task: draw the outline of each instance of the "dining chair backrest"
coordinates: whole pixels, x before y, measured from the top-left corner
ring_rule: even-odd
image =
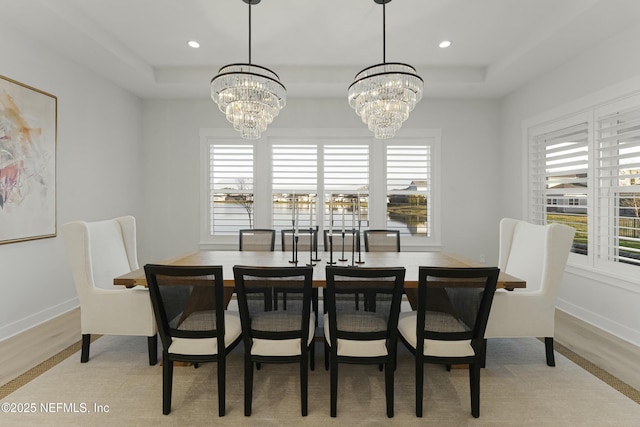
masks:
[[[241,229],[239,232],[239,251],[274,251],[275,243],[275,229]]]
[[[63,225],[63,235],[66,242],[74,280],[80,298],[95,288],[109,289],[113,290],[113,278],[139,268],[137,258],[135,217],[130,216],[125,216],[112,219],[93,222],[76,221]]]
[[[344,249],[345,253],[351,253],[353,247],[355,251],[359,251],[361,246],[360,239],[360,231],[356,230],[354,235],[350,232],[345,234],[344,239],[341,231],[334,231],[331,242],[329,238],[329,230],[324,230],[324,237],[323,241],[324,247],[324,251],[330,251],[331,247],[334,253],[340,253]]]
[[[312,250],[316,250],[317,246],[317,230],[313,229],[305,229],[303,228],[298,230],[298,241],[297,243],[299,252],[310,250],[310,245],[313,244]],[[281,245],[283,252],[292,251],[294,240],[295,230],[291,229],[281,230]]]
[[[417,325],[424,325],[424,328],[417,327],[417,336],[416,351],[421,354],[430,354],[430,348],[425,349],[425,340],[440,341],[468,341],[477,352],[481,353],[487,321],[500,270],[496,267],[470,268],[449,268],[419,267]],[[437,304],[430,304],[427,297],[437,295],[437,292],[443,292],[444,297],[439,300]]]
[[[526,292],[537,291],[544,293],[550,293],[549,297],[555,301],[573,241],[575,229],[561,224],[538,225],[519,220],[508,218],[503,218],[500,223],[499,268],[506,273],[527,281]]]
[[[178,344],[183,344],[187,354],[192,354],[188,350],[190,346],[197,347],[197,340],[205,338],[215,338],[217,342],[217,348],[224,348],[224,334],[225,328],[222,266],[193,267],[189,266],[174,266],[147,264],[144,268],[161,339],[164,347],[169,350],[174,342]]]
[[[330,344],[333,349],[339,350],[346,341],[362,341],[383,340],[385,346],[394,345],[394,340],[397,336],[397,323],[404,283],[405,267],[389,268],[367,268],[355,267],[327,266],[326,271],[326,285],[324,296],[328,320]],[[364,303],[358,305],[355,301],[363,295],[365,299]]]
[[[364,234],[365,252],[400,252],[400,234],[399,230],[365,230]]]
[[[234,273],[239,309],[243,326],[245,347],[251,349],[255,339],[302,339],[304,343],[309,337],[309,321],[311,312],[312,284],[313,269],[309,267],[268,267],[234,266]],[[275,290],[281,291],[286,290],[287,300],[273,301]]]

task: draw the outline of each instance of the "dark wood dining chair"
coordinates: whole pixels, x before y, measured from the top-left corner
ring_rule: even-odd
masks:
[[[345,254],[351,254],[353,246],[356,252],[360,251],[361,246],[360,239],[360,231],[356,229],[354,237],[351,233],[345,233],[344,244],[344,248]],[[340,230],[333,230],[333,252],[337,254],[341,253],[343,244],[342,234]],[[323,241],[324,247],[324,251],[330,251],[329,230],[324,230],[324,236]],[[354,245],[354,240],[355,242],[355,248]]]
[[[298,252],[301,253],[309,252],[311,245],[311,250],[315,251],[317,247],[317,231],[314,229],[302,228],[298,230]],[[283,252],[292,251],[295,230],[291,229],[283,229],[281,232],[281,247]]]
[[[302,417],[308,414],[308,376],[309,364],[314,367],[314,338],[316,325],[317,309],[312,311],[312,287],[313,267],[266,267],[234,266],[234,275],[243,334],[245,353],[244,362],[245,386],[245,416],[250,416],[252,411],[253,381],[254,364],[259,365],[263,363],[299,363],[300,374],[301,408]],[[274,304],[271,295],[275,293],[268,290],[274,288],[281,290],[286,289],[287,304]],[[286,293],[280,292],[281,297]]]
[[[400,230],[375,229],[377,230],[364,230],[364,236],[365,252],[400,252],[401,245],[400,244]]]
[[[424,363],[434,363],[449,366],[453,364],[469,365],[469,378],[472,415],[477,418],[480,412],[480,374],[484,351],[484,335],[499,273],[498,267],[474,268],[451,268],[419,267],[418,298],[417,311],[400,313],[398,328],[402,342],[415,355],[416,417],[423,417],[423,397]],[[436,305],[429,301],[429,296],[437,294],[430,291],[444,291],[446,297]]]
[[[373,364],[383,366],[385,375],[386,412],[388,417],[394,417],[394,374],[396,362],[398,330],[397,326],[405,274],[405,267],[389,268],[372,268],[328,266],[326,270],[326,286],[324,296],[326,311],[324,320],[325,347],[328,351],[330,375],[330,415],[334,418],[337,414],[338,368],[340,363],[353,364]],[[364,289],[369,302],[361,309],[356,309],[355,300],[358,295],[362,294]]]
[[[223,286],[223,268],[219,266],[210,266],[202,267],[157,265],[147,264],[144,268],[157,324],[163,346],[163,414],[168,415],[171,410],[173,375],[173,366],[176,361],[193,363],[196,367],[199,363],[217,362],[218,404],[219,416],[225,416],[225,392],[226,356],[240,341],[242,331],[239,314],[234,311],[225,310]]]
[[[239,251],[274,251],[275,243],[275,237],[276,231],[273,229],[241,229],[239,232]]]

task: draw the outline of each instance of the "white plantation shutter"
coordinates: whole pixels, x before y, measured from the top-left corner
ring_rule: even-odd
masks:
[[[530,183],[531,193],[530,216],[533,222],[540,224],[555,222],[562,223],[577,228],[572,251],[581,254],[587,254],[588,250],[588,211],[589,123],[585,121],[569,125],[563,124],[555,129],[546,132],[532,135],[529,156],[530,168]]]
[[[327,203],[332,194],[334,199],[334,211],[333,215],[334,229],[342,228],[342,219],[344,214],[345,227],[350,229],[354,216],[357,221],[357,213],[353,213],[353,202],[360,198],[360,210],[361,230],[368,228],[369,219],[368,215],[369,187],[369,164],[370,160],[369,145],[324,145],[323,150],[324,185],[325,199]],[[330,212],[326,208],[324,218],[324,227],[326,231],[330,229]]]
[[[386,228],[393,229],[400,228],[403,234],[420,235],[429,235],[429,212],[431,188],[431,154],[429,145],[388,145],[386,151],[386,191],[388,202]],[[410,223],[399,224],[397,218],[402,218]]]
[[[300,210],[300,226],[309,227],[309,194],[317,195],[318,175],[318,150],[316,145],[293,145],[283,144],[272,146],[272,179],[273,207],[273,227],[278,230],[292,228],[292,210],[291,197],[294,192],[299,202],[297,206]],[[317,218],[315,211],[313,217]],[[313,225],[316,223],[315,219]]]
[[[398,146],[389,158],[406,156],[397,166],[392,159],[388,168],[396,177],[390,176],[389,185],[394,186],[393,192],[422,197],[433,197],[439,190],[437,179],[440,135],[438,131],[424,131],[400,140],[381,142],[360,131],[342,130],[316,131],[286,132],[257,141],[239,140],[234,133],[210,129],[200,129],[203,180],[201,201],[206,213],[201,219],[201,244],[205,247],[229,249],[237,246],[237,230],[245,228],[272,228],[278,231],[292,228],[292,195],[295,191],[299,212],[299,229],[318,228],[320,246],[323,241],[323,231],[329,231],[329,197],[333,195],[333,207],[334,231],[341,229],[344,214],[346,228],[351,229],[352,222],[363,231],[369,228],[384,228],[388,214],[387,169],[387,146]],[[429,246],[439,246],[438,207],[434,205],[435,219],[432,226],[436,234],[403,240],[403,244],[419,249]],[[414,210],[395,214],[396,227],[413,235],[420,229],[424,232],[424,225],[417,227],[413,225]],[[408,167],[413,168],[416,163],[421,171],[402,176]],[[395,179],[405,182],[402,188],[396,189]],[[435,172],[430,162],[436,163]],[[435,183],[430,181],[436,175]]]
[[[596,118],[596,142],[598,161],[596,167],[598,183],[597,238],[599,261],[607,263],[612,262],[635,265],[640,265],[640,96],[598,110]]]
[[[239,229],[253,227],[254,155],[254,149],[253,144],[210,144],[209,149],[209,210],[210,214],[209,223],[209,231],[211,235],[237,234]]]

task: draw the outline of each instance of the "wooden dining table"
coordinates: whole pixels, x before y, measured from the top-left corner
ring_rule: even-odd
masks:
[[[278,251],[268,252],[201,250],[158,262],[157,264],[184,266],[206,266],[221,265],[223,269],[224,286],[232,289],[235,285],[233,273],[233,265],[282,267],[287,266],[304,266],[310,263],[309,253],[298,253],[298,264],[292,263],[293,257],[292,252],[282,252]],[[338,261],[335,253],[333,259],[336,266],[383,267],[406,267],[406,272],[404,285],[406,289],[417,288],[419,266],[464,268],[469,267],[477,267],[482,265],[457,255],[440,252],[363,252],[360,256],[356,253],[354,258],[365,262],[357,265],[352,259],[348,261]],[[130,287],[147,285],[144,269],[140,268],[129,273],[114,278],[114,285]],[[318,253],[323,259],[314,262],[313,287],[324,287],[326,282],[325,275],[325,268],[330,258],[329,253]],[[507,289],[526,288],[526,281],[500,271],[497,287]]]

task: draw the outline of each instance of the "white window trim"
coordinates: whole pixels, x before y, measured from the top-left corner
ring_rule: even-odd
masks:
[[[367,129],[333,129],[305,128],[303,129],[274,129],[255,142],[255,159],[270,159],[270,151],[273,144],[298,143],[303,140],[309,141],[330,139],[332,144],[349,144],[357,140],[360,144],[364,139],[370,145],[371,164],[382,164],[385,155],[384,144],[412,145],[428,140],[431,146],[431,166],[432,194],[431,201],[434,206],[431,216],[431,236],[427,238],[408,236],[403,236],[402,245],[404,251],[438,251],[442,249],[441,232],[441,181],[440,177],[441,153],[441,129],[403,129],[402,136],[389,140],[376,140]],[[207,215],[202,214],[208,210],[208,148],[211,143],[227,143],[240,142],[237,132],[230,129],[214,128],[202,128],[199,133],[200,139],[200,217],[200,249],[235,250],[238,246],[238,236],[209,236],[208,231]],[[270,165],[255,174],[254,200],[258,203],[258,198],[272,197],[270,161],[265,161]],[[378,205],[372,204],[371,227],[385,228],[385,221],[381,213],[386,210]],[[370,193],[387,187],[382,174],[370,169]],[[271,223],[271,212],[255,216],[255,227],[269,227]]]
[[[525,196],[522,201],[522,218],[529,219],[530,206],[529,169],[530,164],[528,159],[530,138],[532,129],[560,123],[565,120],[571,120],[580,115],[591,115],[589,119],[590,127],[589,131],[590,145],[594,136],[595,111],[609,104],[616,103],[628,98],[640,95],[640,75],[570,102],[553,108],[522,121],[521,136],[522,191]],[[621,274],[617,271],[611,271],[595,266],[595,251],[591,249],[591,242],[595,234],[593,229],[589,227],[590,244],[589,256],[583,256],[571,252],[567,266],[567,271],[580,276],[594,278],[605,284],[627,290],[637,291],[640,284],[640,275],[631,275]],[[595,176],[595,156],[590,156],[589,176]],[[593,203],[596,189],[590,186],[588,190],[589,203]],[[588,207],[592,212],[592,205]]]

